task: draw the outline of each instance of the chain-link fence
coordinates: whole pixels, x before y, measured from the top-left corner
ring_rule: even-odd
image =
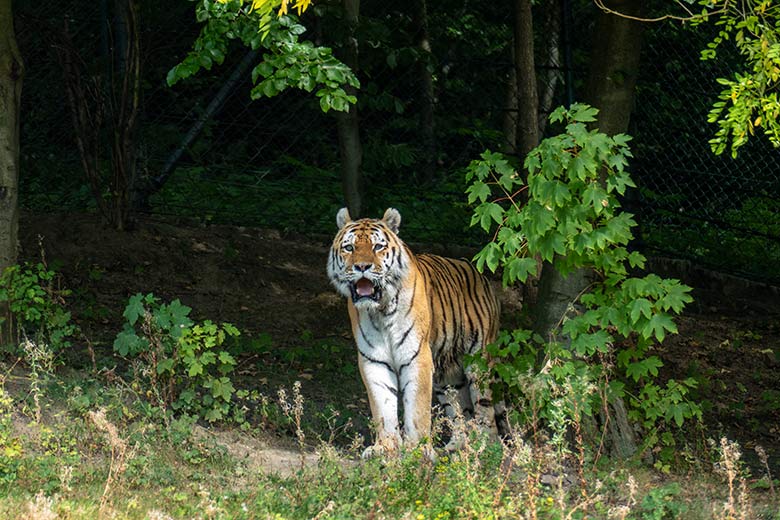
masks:
[[[715,80],[719,77],[729,77],[735,72],[726,64],[739,62],[726,55],[720,60],[702,62],[700,53],[708,41],[703,29],[691,30],[671,25],[654,27],[648,35],[643,57],[642,75],[639,81],[631,132],[635,136],[633,170],[639,183],[636,211],[639,217],[645,246],[667,255],[689,258],[712,267],[769,281],[780,281],[780,153],[758,134],[733,160],[729,154],[714,156],[708,143],[716,131],[716,125],[707,123],[707,117],[720,89]]]
[[[184,57],[198,33],[190,2],[141,3],[140,21],[143,76],[137,153],[139,181],[165,180],[142,211],[196,218],[200,220],[332,233],[335,211],[342,203],[336,123],[333,114],[323,114],[314,95],[291,91],[270,99],[250,100],[249,66],[260,58],[237,46],[225,64],[171,88],[164,82],[169,69]],[[508,107],[506,82],[511,61],[507,43],[512,35],[504,13],[437,10],[429,18],[434,61],[426,62],[415,43],[413,18],[389,6],[366,0],[361,8],[361,90],[360,117],[367,213],[380,215],[385,206],[397,206],[405,216],[404,235],[411,239],[479,244],[486,236],[468,228],[471,213],[465,202],[462,169],[486,148],[500,149]],[[780,235],[778,153],[758,138],[741,152],[738,160],[712,156],[707,143],[715,128],[706,124],[706,113],[718,89],[714,79],[729,72],[697,57],[704,40],[693,43],[696,35],[667,25],[648,32],[632,127],[634,158],[632,170],[641,188],[628,204],[639,217],[643,247],[769,281],[780,281]],[[94,207],[94,197],[85,181],[74,134],[71,111],[64,95],[63,66],[54,48],[68,35],[79,57],[84,78],[96,79],[93,95],[98,99],[117,65],[113,49],[122,45],[121,26],[111,0],[71,0],[48,9],[29,1],[16,3],[17,35],[27,66],[23,98],[22,145],[22,204],[41,212]],[[566,26],[564,18],[541,16],[537,48],[542,110],[567,101],[567,91],[575,92],[585,73],[575,62],[586,50],[587,13],[576,12],[577,24]],[[435,160],[431,161],[422,116],[424,92],[421,64],[428,66],[435,84]],[[322,17],[311,21],[316,36],[339,52],[338,28],[339,17],[325,8]],[[422,172],[433,162],[432,178]]]

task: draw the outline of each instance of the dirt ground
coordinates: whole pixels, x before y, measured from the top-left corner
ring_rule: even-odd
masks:
[[[354,363],[345,305],[331,289],[325,274],[326,254],[332,237],[282,235],[274,230],[223,226],[195,226],[169,219],[143,218],[132,231],[120,234],[102,225],[93,215],[23,215],[19,226],[23,260],[40,260],[39,236],[43,238],[46,261],[62,273],[64,286],[74,291],[69,299],[73,316],[100,356],[110,359],[112,341],[122,325],[121,314],[130,295],[150,292],[166,300],[178,298],[193,309],[193,318],[234,323],[252,342],[238,369],[245,382],[273,394],[274,385],[303,381],[303,391],[323,411],[330,400],[341,403],[359,419],[369,412]],[[742,443],[748,452],[755,444],[765,447],[780,471],[780,291],[774,288],[695,269],[686,264],[660,260],[653,263],[662,275],[677,277],[694,286],[696,301],[678,321],[681,334],[669,338],[658,351],[665,363],[663,375],[676,377],[697,376],[703,382],[698,392],[706,407],[707,436],[726,434]],[[88,368],[92,361],[83,347],[77,347],[67,361],[77,368]],[[512,293],[509,308],[518,302]]]

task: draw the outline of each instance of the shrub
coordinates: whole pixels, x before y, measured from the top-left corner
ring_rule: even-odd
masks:
[[[5,315],[0,317],[0,326],[4,327],[9,338],[16,337],[16,346],[21,344],[24,337],[28,338],[38,344],[45,344],[55,353],[60,352],[71,345],[70,339],[77,331],[77,327],[71,321],[71,314],[64,309],[64,298],[70,294],[70,290],[63,290],[58,287],[58,274],[43,261],[35,264],[28,263],[7,267],[0,276],[0,303],[6,303]]]
[[[524,166],[528,171],[527,186],[512,165],[500,154],[486,152],[469,166],[469,203],[478,202],[471,223],[493,233],[493,240],[475,257],[478,269],[503,270],[504,285],[523,282],[537,271],[536,257],[551,263],[564,275],[583,268],[592,274],[590,285],[569,304],[551,338],[543,338],[527,330],[503,331],[494,345],[487,346],[487,358],[473,358],[478,367],[493,373],[494,393],[509,395],[522,402],[534,401],[526,410],[538,411],[542,419],[559,420],[561,412],[578,424],[583,416],[591,416],[605,409],[605,403],[626,397],[630,405],[630,417],[646,428],[650,444],[660,440],[659,429],[672,425],[681,426],[686,419],[701,419],[701,408],[687,397],[690,389],[696,385],[694,378],[660,384],[655,380],[663,363],[653,352],[653,347],[678,330],[672,318],[691,301],[690,288],[673,279],[662,279],[656,275],[632,276],[630,270],[644,268],[645,256],[627,248],[636,224],[629,213],[619,211],[619,197],[634,184],[625,168],[631,155],[627,135],[608,136],[586,126],[595,121],[596,109],[575,103],[570,110],[560,108],[551,113],[551,122],[565,125],[564,133],[544,140],[526,159]],[[536,370],[542,353],[545,359],[544,369]]]
[[[170,407],[177,411],[186,412],[211,422],[226,419],[230,414],[235,390],[230,376],[236,364],[234,357],[224,348],[229,339],[239,336],[240,331],[228,323],[216,324],[208,320],[198,323],[193,322],[189,317],[191,309],[177,299],[167,304],[163,303],[151,293],[144,295],[139,293],[131,297],[123,315],[126,320],[123,331],[118,334],[113,349],[121,355],[138,361],[137,374],[147,386],[147,396],[153,404],[165,410]]]

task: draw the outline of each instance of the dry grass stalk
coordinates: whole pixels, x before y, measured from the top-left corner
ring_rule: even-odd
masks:
[[[25,509],[21,517],[24,520],[56,520],[59,516],[55,509],[55,499],[51,497],[47,497],[43,491],[39,491],[36,495],[33,500],[27,502]]]
[[[107,441],[111,451],[111,457],[109,470],[104,489],[100,502],[99,511],[103,514],[107,511],[110,505],[110,497],[113,487],[121,478],[127,467],[128,454],[129,448],[128,442],[120,436],[116,426],[107,419],[103,408],[97,411],[89,411],[88,416],[95,426],[102,432]]]
[[[286,417],[291,420],[295,427],[295,433],[299,449],[300,463],[300,468],[302,472],[305,468],[306,457],[305,446],[305,441],[306,437],[302,427],[302,419],[304,411],[304,400],[301,391],[301,381],[295,381],[292,388],[293,395],[291,402],[288,398],[285,388],[280,388],[278,392],[278,400],[281,408]]]

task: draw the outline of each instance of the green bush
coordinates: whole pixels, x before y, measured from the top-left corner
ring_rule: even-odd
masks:
[[[13,483],[16,479],[23,455],[23,450],[21,442],[18,437],[14,436],[11,429],[12,407],[12,399],[5,391],[4,387],[0,384],[0,485],[7,485]]]
[[[138,361],[136,373],[146,386],[146,395],[152,404],[166,410],[170,407],[174,410],[188,413],[212,422],[227,419],[231,411],[235,390],[230,376],[236,364],[234,357],[224,348],[230,339],[239,336],[240,332],[229,323],[216,324],[208,320],[196,324],[189,317],[191,309],[177,299],[168,304],[162,303],[152,293],[144,295],[139,293],[131,297],[123,314],[126,320],[123,331],[118,334],[114,343],[114,350],[121,355]]]
[[[552,263],[563,276],[581,268],[592,274],[589,286],[569,304],[551,338],[542,338],[528,330],[502,331],[496,343],[487,347],[487,358],[475,357],[476,366],[492,372],[495,392],[529,404],[524,409],[549,421],[571,420],[577,422],[604,409],[605,403],[624,397],[630,404],[629,416],[646,428],[651,443],[659,441],[659,430],[672,425],[681,426],[687,419],[701,419],[701,407],[688,398],[689,390],[696,385],[696,380],[670,381],[663,386],[655,380],[663,363],[653,352],[653,347],[678,330],[672,318],[691,301],[690,288],[673,279],[663,279],[653,274],[633,277],[629,270],[643,268],[646,257],[627,248],[636,224],[629,213],[619,211],[619,197],[634,184],[625,168],[631,155],[627,135],[608,136],[586,126],[595,121],[596,109],[575,103],[570,110],[559,108],[552,113],[551,122],[565,125],[565,132],[545,140],[527,156],[524,166],[528,170],[527,185],[503,155],[486,152],[469,166],[469,203],[478,202],[471,223],[493,233],[494,238],[475,258],[479,269],[502,270],[504,284],[523,282],[536,272],[536,257]],[[542,353],[546,360],[543,370],[536,368]],[[522,193],[527,191],[527,202],[522,202]]]
[[[22,338],[28,338],[38,344],[47,345],[49,349],[55,353],[60,352],[71,345],[70,339],[79,330],[71,321],[71,314],[64,309],[64,298],[70,294],[69,290],[59,289],[56,285],[59,276],[43,262],[34,264],[28,263],[7,267],[0,276],[0,303],[6,303],[5,315],[0,317],[0,326],[6,329],[8,336],[17,338],[17,346],[22,343]]]

